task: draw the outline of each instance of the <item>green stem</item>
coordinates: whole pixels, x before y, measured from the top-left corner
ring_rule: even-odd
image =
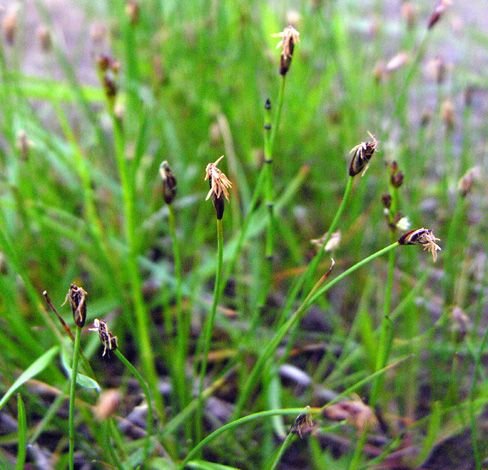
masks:
[[[115,451],[114,447],[111,442],[112,435],[114,430],[113,429],[111,421],[111,418],[106,418],[102,424],[102,428],[109,453],[115,466],[119,470],[127,470],[126,468],[120,460],[118,456]]]
[[[282,458],[285,452],[288,448],[294,439],[295,439],[296,435],[290,432],[281,446],[275,459],[270,467],[270,470],[275,470],[277,469]]]
[[[17,460],[15,470],[23,470],[25,465],[27,444],[27,427],[25,407],[20,392],[17,396],[18,412],[18,443]]]
[[[479,372],[483,351],[485,348],[488,341],[488,328],[486,328],[476,357],[471,386],[469,404],[469,412],[471,424],[471,428],[472,442],[476,465],[476,469],[479,470],[482,468],[482,464],[478,442],[478,434],[477,429],[478,421],[476,418],[476,412],[474,399],[476,392],[476,383]]]
[[[445,266],[442,283],[443,305],[445,307],[449,306],[453,301],[454,281],[454,277],[455,267],[458,266],[458,259],[455,252],[452,250],[462,235],[462,223],[464,220],[465,209],[464,204],[464,198],[460,196],[457,199],[456,206],[452,215],[447,237],[445,244],[443,257]]]
[[[416,54],[407,73],[405,80],[403,80],[401,89],[397,95],[397,99],[385,134],[386,138],[389,138],[394,126],[396,118],[400,111],[405,109],[406,99],[407,101],[409,87],[414,76],[418,68],[426,48],[430,30],[427,30],[424,34],[419,46]]]
[[[161,437],[163,438],[175,432],[193,413],[199,405],[200,399],[204,401],[223,385],[234,372],[235,368],[233,367],[224,374],[224,375],[217,379],[214,383],[204,390],[201,396],[194,399],[182,411],[166,424],[162,432]]]
[[[119,349],[115,349],[115,354],[124,364],[130,371],[135,377],[142,389],[146,399],[148,409],[147,410],[147,426],[145,442],[144,449],[144,461],[146,461],[149,455],[150,445],[150,438],[152,433],[153,419],[153,412],[151,395],[150,390],[145,380],[137,370],[126,358]]]
[[[320,249],[310,263],[306,271],[293,290],[292,294],[293,300],[294,300],[303,286],[307,284],[314,275],[325,251],[326,246],[329,241],[339,222],[346,207],[353,187],[354,177],[350,176],[347,183],[341,203],[327,232]]]
[[[178,468],[179,470],[183,470],[186,464],[205,446],[223,433],[229,430],[240,426],[246,423],[263,418],[280,415],[297,415],[302,413],[309,412],[309,410],[305,408],[294,408],[292,409],[270,410],[252,414],[236,420],[234,420],[219,428],[210,434],[196,445],[188,454]]]
[[[180,406],[180,410],[184,408],[188,401],[185,363],[188,350],[188,342],[190,334],[190,325],[189,318],[183,313],[182,300],[182,284],[181,263],[180,250],[176,230],[176,225],[175,212],[172,204],[168,204],[169,214],[169,223],[170,231],[173,243],[174,265],[176,281],[176,311],[177,333],[176,363],[175,370],[175,384]]]
[[[117,162],[121,181],[121,185],[124,209],[124,228],[125,236],[128,247],[127,267],[130,280],[131,291],[131,295],[134,305],[138,343],[140,346],[143,366],[150,386],[154,393],[156,407],[164,423],[165,413],[163,402],[161,396],[157,391],[158,380],[154,362],[154,357],[151,345],[149,329],[149,319],[145,307],[141,287],[141,281],[138,270],[134,215],[134,196],[133,185],[129,178],[129,171],[125,157],[123,137],[122,125],[118,118],[112,113]]]
[[[391,251],[389,255],[387,281],[384,303],[383,315],[380,328],[380,336],[375,368],[376,371],[384,367],[387,362],[389,354],[392,325],[391,319],[389,315],[390,313],[391,298],[393,283],[395,256],[395,252]],[[383,380],[383,376],[379,376],[373,385],[370,401],[371,406],[374,406],[378,397]]]
[[[74,470],[74,441],[75,437],[74,420],[74,410],[75,400],[76,382],[79,359],[79,354],[81,339],[81,328],[76,327],[74,348],[73,353],[73,360],[72,367],[71,380],[69,404],[69,466],[70,470]]]
[[[203,352],[200,372],[199,387],[199,405],[197,411],[196,427],[197,433],[196,432],[197,441],[200,441],[202,433],[202,425],[204,401],[203,396],[204,384],[208,361],[208,356],[210,348],[213,327],[221,291],[220,286],[222,274],[223,260],[223,224],[222,219],[217,219],[217,238],[218,242],[217,253],[217,267],[212,306],[210,314],[207,316],[204,327]]]
[[[324,286],[322,286],[327,277],[327,274],[321,277],[296,311],[279,329],[275,335],[268,343],[263,352],[257,361],[248,378],[240,395],[234,411],[233,418],[237,417],[241,414],[244,404],[248,402],[249,397],[257,383],[264,364],[272,355],[290,329],[301,319],[308,308],[311,305],[321,296],[343,279],[361,267],[379,257],[400,246],[397,241],[357,263]]]
[[[279,93],[278,100],[277,109],[274,122],[271,130],[270,143],[270,148],[272,153],[274,146],[275,139],[280,122],[281,118],[282,110],[284,99],[284,94],[286,79],[286,75],[283,75],[281,80]]]
[[[393,364],[389,365],[382,369],[361,380],[338,395],[332,400],[320,408],[297,408],[276,410],[269,410],[255,413],[238,419],[232,420],[228,423],[214,431],[196,445],[189,453],[177,469],[183,470],[186,464],[205,446],[223,433],[229,430],[240,426],[246,423],[263,418],[275,416],[296,415],[304,413],[308,413],[312,415],[320,415],[328,407],[340,401],[344,398],[373,380],[379,375],[383,374],[389,371],[410,359],[411,355],[398,360]],[[391,245],[389,248],[392,249]]]

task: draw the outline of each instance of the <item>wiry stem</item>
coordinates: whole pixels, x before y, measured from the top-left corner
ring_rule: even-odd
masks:
[[[223,260],[223,226],[222,219],[217,219],[217,238],[218,242],[217,257],[217,267],[212,307],[209,315],[207,316],[204,327],[203,352],[201,359],[202,361],[200,370],[199,389],[199,405],[197,410],[196,425],[196,438],[197,442],[201,440],[202,430],[203,409],[204,405],[203,395],[205,378],[208,362],[208,356],[210,348],[213,327],[214,323],[221,290],[220,287],[222,274]]]
[[[81,328],[76,327],[73,355],[73,359],[71,375],[71,380],[69,404],[69,466],[70,470],[74,470],[74,442],[75,438],[74,421],[74,410],[75,400],[76,382],[79,359],[79,352],[81,340]]]

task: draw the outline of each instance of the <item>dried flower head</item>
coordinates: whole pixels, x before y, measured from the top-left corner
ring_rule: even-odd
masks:
[[[109,389],[104,391],[100,396],[94,410],[95,417],[100,421],[102,421],[114,415],[117,411],[119,407],[122,400],[122,397],[119,391],[114,389]]]
[[[459,181],[458,185],[458,189],[460,192],[462,197],[466,197],[471,191],[475,181],[479,179],[481,175],[481,171],[480,166],[476,166],[467,171]]]
[[[451,313],[450,317],[452,321],[451,326],[451,330],[453,334],[455,339],[458,343],[463,341],[465,337],[469,332],[472,328],[472,323],[470,319],[463,310],[458,307],[454,307]]]
[[[281,41],[278,43],[277,48],[281,47],[280,68],[280,74],[284,76],[288,71],[291,64],[294,48],[295,44],[299,44],[299,32],[295,30],[294,26],[288,25],[282,32],[275,34],[270,35],[273,37],[282,37]]]
[[[36,32],[37,39],[39,43],[40,47],[43,52],[49,52],[52,48],[52,40],[50,32],[48,28],[42,25],[40,26],[39,26]]]
[[[84,289],[73,284],[71,284],[70,288],[63,304],[64,305],[68,300],[71,307],[74,320],[76,325],[81,328],[85,325],[86,317],[86,299],[87,293]]]
[[[24,161],[28,160],[30,152],[34,145],[32,141],[29,139],[25,130],[20,130],[17,134],[16,147],[19,151],[21,157]]]
[[[408,1],[404,1],[402,4],[401,13],[402,17],[406,20],[407,26],[411,30],[415,24],[417,17],[417,9],[412,2]]]
[[[452,4],[453,3],[449,0],[440,0],[437,4],[433,12],[429,18],[427,28],[430,29],[437,23],[448,6]]]
[[[440,112],[441,118],[445,124],[448,130],[452,130],[454,128],[456,121],[456,112],[455,107],[453,103],[450,99],[445,99],[442,103]]]
[[[348,399],[334,404],[325,408],[324,411],[324,415],[329,419],[336,421],[346,421],[354,426],[358,431],[362,431],[366,429],[375,429],[378,425],[378,420],[374,411],[372,408],[364,403],[359,396],[356,396],[352,399]]]
[[[420,229],[412,230],[403,235],[398,241],[399,244],[404,245],[424,245],[424,250],[428,250],[432,254],[434,263],[437,259],[437,251],[441,251],[441,247],[434,242],[440,240],[434,236],[432,230],[422,228]]]
[[[409,229],[411,225],[409,218],[406,215],[405,217],[401,217],[396,223],[396,228],[401,231],[405,231]]]
[[[325,252],[330,252],[335,251],[339,247],[341,240],[341,231],[339,230],[332,233],[330,238],[325,247]],[[312,244],[317,246],[320,250],[327,236],[326,232],[321,238],[317,239],[312,239],[311,242]]]
[[[369,132],[368,133],[373,140],[368,142],[363,142],[351,149],[350,153],[354,154],[351,161],[349,169],[349,175],[354,176],[360,173],[364,169],[366,168],[372,156],[377,148],[379,143],[376,139],[374,135]]]
[[[408,63],[409,59],[409,56],[407,52],[403,51],[397,54],[388,61],[385,68],[386,72],[390,73],[397,70],[401,68]]]
[[[171,204],[173,200],[176,195],[177,189],[177,183],[176,179],[171,170],[167,161],[163,161],[160,166],[159,171],[162,179],[163,185],[163,197],[166,203],[167,204]]]
[[[222,219],[225,204],[224,201],[224,196],[229,201],[229,194],[226,188],[230,188],[232,184],[225,174],[216,167],[223,157],[223,155],[213,163],[208,164],[206,168],[206,173],[205,180],[209,180],[210,189],[206,197],[207,201],[211,196],[215,207],[218,220]]]
[[[101,320],[95,319],[93,327],[89,328],[89,331],[94,331],[98,332],[100,340],[104,347],[104,350],[102,356],[106,356],[105,355],[108,349],[113,351],[118,348],[118,344],[117,337],[112,334],[108,329],[107,324]]]
[[[303,432],[309,432],[313,427],[313,422],[310,414],[308,413],[301,414],[297,417],[293,425],[291,426],[290,433],[294,434],[298,434],[300,438],[303,438]],[[307,406],[306,409],[310,411],[310,406]]]
[[[18,22],[18,18],[19,4],[15,3],[8,8],[4,17],[2,21],[2,28],[4,32],[7,44],[12,45],[14,44],[15,38],[17,32]]]
[[[139,5],[136,1],[132,0],[129,0],[125,7],[125,12],[129,19],[131,24],[133,25],[137,24],[137,23],[139,19],[140,9]]]

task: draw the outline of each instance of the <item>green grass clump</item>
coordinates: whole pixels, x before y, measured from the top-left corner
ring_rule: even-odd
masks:
[[[482,177],[486,144],[486,83],[482,59],[488,51],[486,33],[473,27],[463,40],[452,39],[458,13],[454,6],[403,3],[403,14],[387,2],[298,2],[292,12],[274,2],[95,1],[66,6],[66,16],[38,0],[34,9],[9,9],[4,13],[0,63],[0,348],[0,436],[0,466],[18,469],[47,460],[52,468],[93,468],[208,469],[347,468],[391,467],[401,461],[404,468],[480,468],[488,455],[484,437],[488,396],[484,359],[487,337],[486,309],[487,185]],[[60,307],[70,285],[82,286],[84,313]],[[120,401],[107,415],[100,412],[102,395],[115,388]],[[459,446],[461,463],[448,467],[449,449]],[[36,42],[31,25],[39,22],[41,47]],[[453,55],[463,58],[450,66]]]

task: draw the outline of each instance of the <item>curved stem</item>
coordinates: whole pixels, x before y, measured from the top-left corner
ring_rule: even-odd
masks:
[[[71,379],[69,403],[69,466],[70,470],[74,470],[74,440],[75,436],[74,425],[74,410],[75,400],[76,382],[79,359],[79,354],[81,339],[81,328],[76,327],[74,348],[73,353],[73,359],[71,375]]]
[[[310,410],[303,408],[295,408],[291,409],[269,410],[252,414],[230,422],[214,431],[196,445],[188,454],[178,468],[179,470],[183,470],[186,464],[205,446],[210,442],[223,433],[229,430],[240,426],[248,422],[267,417],[282,415],[297,415],[301,413],[310,412]]]
[[[237,402],[233,416],[234,418],[240,415],[244,406],[257,383],[262,369],[265,363],[272,355],[290,329],[301,319],[311,304],[336,284],[349,275],[361,267],[379,257],[400,246],[397,241],[357,263],[324,286],[322,285],[327,277],[327,273],[318,281],[296,311],[279,329],[275,336],[270,340],[253,368]]]

